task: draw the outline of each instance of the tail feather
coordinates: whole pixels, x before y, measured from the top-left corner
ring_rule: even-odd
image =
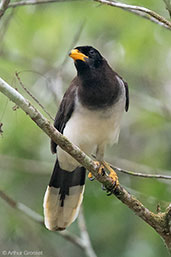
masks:
[[[48,187],[47,188],[44,199],[44,206],[45,226],[50,230],[62,230],[69,226],[75,220],[78,215],[81,203],[83,198],[85,178],[85,168],[81,167],[77,167],[74,171],[70,172],[65,171],[61,169],[59,164],[57,159],[52,176]]]

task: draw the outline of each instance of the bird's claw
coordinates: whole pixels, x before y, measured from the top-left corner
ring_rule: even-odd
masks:
[[[93,162],[98,166],[99,170],[98,171],[99,175],[104,176],[105,174],[105,168],[101,162],[97,161]]]
[[[103,184],[102,186],[102,190],[108,191],[107,192],[107,196],[110,196],[115,189],[119,184],[118,176],[117,175],[115,171],[111,168],[109,164],[104,161],[100,163],[101,162],[95,161],[95,163],[98,167],[98,173],[102,176],[104,176],[106,174],[106,170],[107,172],[111,172],[107,175],[112,179],[112,187],[110,189],[106,188]],[[89,172],[88,175],[88,177],[91,181],[94,180],[94,177],[93,177],[91,172]]]
[[[102,163],[105,168],[110,172],[108,176],[112,179],[113,185],[115,187],[116,187],[120,184],[119,183],[118,177],[115,171],[111,168],[109,164],[104,161]]]
[[[93,173],[89,172],[88,175],[89,180],[92,181],[95,179],[92,174]]]
[[[104,161],[102,163],[105,169],[106,168],[110,173],[108,175],[112,180],[112,187],[109,189],[107,189],[107,196],[110,196],[112,193],[116,188],[117,186],[118,188],[119,182],[118,177],[115,171],[111,168],[109,164]]]
[[[103,176],[105,175],[105,170],[103,165],[101,164],[99,163],[101,162],[95,161],[95,163],[98,167],[99,168],[98,173]],[[92,181],[95,179],[91,172],[89,172],[88,175],[89,180]]]

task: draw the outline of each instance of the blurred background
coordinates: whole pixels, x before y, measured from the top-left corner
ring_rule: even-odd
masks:
[[[137,172],[168,174],[171,169],[171,50],[171,35],[169,31],[147,20],[125,11],[108,6],[101,5],[92,1],[79,1],[77,2],[54,3],[43,5],[19,7],[15,9],[8,9],[1,20],[0,29],[0,76],[27,98],[49,119],[48,115],[42,111],[40,107],[22,88],[15,74],[17,71],[24,86],[34,95],[50,114],[54,117],[64,92],[76,73],[73,62],[68,56],[68,52],[74,47],[80,45],[91,45],[98,49],[116,71],[128,82],[130,93],[130,107],[129,112],[124,114],[119,144],[107,149],[106,159],[118,167]],[[49,139],[29,118],[23,111],[19,109],[3,95],[0,93],[0,120],[3,124],[3,133],[0,137],[0,188],[15,200],[23,203],[38,213],[43,214],[42,204],[44,195],[56,157],[51,154],[49,144]],[[87,180],[83,206],[88,231],[96,254],[101,257],[166,257],[168,252],[158,234],[118,200],[111,196],[106,196],[99,183],[95,181],[91,182]],[[80,257],[85,255],[80,249],[64,239],[56,233],[50,232],[18,211],[12,208],[0,198],[0,250],[33,251],[43,251],[43,256]],[[158,205],[163,212],[168,205],[171,193],[170,181],[141,178],[119,173],[120,183],[155,213]],[[138,4],[154,10],[169,19],[169,15],[162,0],[141,1],[137,0],[126,0],[127,4]],[[79,235],[77,221],[68,230]]]

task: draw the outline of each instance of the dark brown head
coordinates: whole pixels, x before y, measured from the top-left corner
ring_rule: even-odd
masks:
[[[91,46],[79,46],[70,51],[69,56],[74,59],[74,63],[76,67],[78,74],[78,75],[82,75],[86,73],[86,74],[93,71],[93,72],[98,69],[100,69],[105,61],[105,60],[100,53],[96,49]]]

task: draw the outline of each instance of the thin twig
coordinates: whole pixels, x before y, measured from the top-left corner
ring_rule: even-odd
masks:
[[[26,0],[26,1],[24,0],[23,1],[15,2],[14,2],[10,4],[9,4],[8,8],[12,7],[13,8],[20,6],[30,5],[45,4],[49,3],[53,3],[57,2],[56,3],[64,2],[81,1],[79,0]]]
[[[82,241],[84,242],[85,248],[85,249],[87,256],[92,257],[97,257],[97,256],[92,246],[89,235],[87,230],[84,216],[83,211],[83,207],[81,207],[80,212],[78,218],[78,224],[81,234]]]
[[[171,180],[171,176],[167,175],[159,174],[150,174],[138,172],[130,171],[123,169],[120,168],[115,166],[116,165],[109,163],[111,162],[107,162],[115,171],[123,173],[128,175],[141,177],[145,178],[149,178],[162,179]],[[135,163],[132,164],[140,167],[142,165],[138,165]],[[96,158],[95,155],[92,155],[93,158]],[[147,169],[152,169],[148,167]],[[124,161],[127,161],[128,162],[127,160]],[[169,170],[168,172],[170,172]],[[130,163],[130,160],[129,162]]]
[[[20,77],[19,76],[19,72],[16,72],[15,74],[19,82],[19,83],[21,86],[27,93],[31,98],[32,96],[32,98],[42,109],[49,117],[53,122],[54,120],[54,119],[51,115],[45,108],[38,100],[34,95],[33,97],[33,94],[26,88],[22,82]]]
[[[6,10],[7,9],[10,2],[10,0],[1,0],[0,5],[0,18],[3,16]]]
[[[134,13],[151,21],[161,25],[170,30],[171,30],[171,22],[166,19],[157,13],[147,8],[140,6],[129,5],[124,3],[116,2],[118,1],[104,0],[91,0],[93,1],[119,8]],[[14,8],[19,6],[32,5],[42,4],[60,2],[64,2],[61,0],[25,0],[23,1],[11,3],[8,6],[8,8]],[[77,0],[70,0],[71,3],[71,1],[79,1]],[[65,0],[65,1],[69,1],[69,0]]]
[[[5,95],[23,110],[53,141],[66,152],[68,153],[76,160],[88,170],[89,170],[98,181],[103,184],[105,188],[109,191],[123,203],[128,206],[131,210],[148,224],[163,238],[168,248],[171,252],[171,205],[165,212],[156,214],[152,212],[148,209],[139,201],[133,196],[129,193],[119,184],[114,187],[114,182],[112,178],[106,174],[99,173],[99,166],[88,156],[83,152],[75,145],[73,144],[57,130],[55,128],[36,108],[17,91],[8,84],[4,80],[0,79],[0,91]]]
[[[79,218],[79,222],[78,222],[80,230],[81,235],[81,239],[77,236],[65,230],[66,231],[58,232],[58,234],[59,234],[66,239],[80,248],[84,251],[88,257],[97,257],[92,247],[88,232],[86,228],[85,222],[82,210],[80,212]],[[23,213],[30,218],[36,222],[44,226],[43,217],[39,214],[22,203],[18,202],[17,202],[7,195],[4,191],[0,190],[0,198],[1,198],[5,201],[13,208],[18,210]]]
[[[76,44],[77,43],[84,28],[86,22],[85,18],[80,24],[78,27],[78,29],[75,34],[72,41],[70,46],[68,50],[66,55],[65,56],[61,65],[60,66],[59,72],[62,68],[63,69],[64,66],[68,60],[68,55],[71,50]]]
[[[64,237],[64,238],[77,246],[85,252],[85,248],[84,244],[80,238],[72,233],[66,230],[64,231],[58,232],[58,234],[59,234]]]
[[[1,38],[0,43],[0,56],[2,55],[3,51],[3,44],[4,44],[3,40],[5,36],[9,26],[10,22],[12,19],[15,12],[15,9],[13,9],[9,14],[6,18],[5,16],[6,19],[3,20],[5,21],[1,23],[0,30],[0,40]]]
[[[167,20],[163,17],[157,13],[147,8],[140,6],[129,5],[127,4],[115,1],[107,0],[95,0],[93,1],[108,5],[119,8],[132,12],[136,14],[144,17],[148,19],[165,27],[166,28],[171,30],[171,22]]]
[[[128,171],[114,166],[109,163],[109,164],[115,171],[127,174],[128,175],[141,177],[146,178],[164,179],[171,180],[171,176],[167,175],[155,174],[148,174],[137,172]]]
[[[0,155],[0,168],[4,170],[4,169],[17,170],[21,170],[25,172],[32,173],[38,173],[47,175],[50,174],[48,170],[50,169],[52,163],[45,161],[31,160],[15,157],[4,155]],[[129,171],[129,170],[117,167],[116,164],[111,164],[111,162],[108,162],[111,167],[118,172],[124,173],[128,175],[141,177],[144,178],[149,178],[162,179],[171,180],[171,176],[170,175],[156,174],[152,174],[139,172]],[[122,163],[123,161],[127,163],[132,164],[131,166],[135,166],[136,169],[152,170],[152,168],[125,160],[117,158],[115,158],[117,163]],[[160,170],[160,172],[171,172],[171,171],[164,171]],[[30,167],[31,165],[32,169],[30,170],[29,166]],[[95,158],[94,154],[93,157]],[[112,162],[115,163],[115,162],[116,161]]]
[[[48,84],[48,86],[50,90],[51,91],[55,101],[55,103],[61,101],[61,98],[63,94],[62,89],[62,83],[58,83],[60,82],[58,81],[63,82],[62,75],[63,70],[65,69],[65,65],[68,61],[69,60],[68,55],[71,50],[77,43],[79,39],[85,25],[86,20],[84,19],[79,25],[77,30],[76,31],[75,35],[73,37],[73,41],[72,39],[71,45],[70,45],[66,55],[65,56],[62,62],[55,70],[55,87],[57,83],[58,84],[58,88],[54,87],[53,83]]]
[[[0,198],[1,198],[5,201],[13,208],[17,210],[18,210],[23,213],[30,218],[36,222],[44,226],[43,217],[39,214],[22,203],[18,202],[17,202],[7,195],[4,191],[0,190]],[[55,234],[60,235],[64,238],[80,248],[84,251],[85,251],[84,243],[82,241],[79,237],[67,231],[62,231],[64,232],[52,232]]]

